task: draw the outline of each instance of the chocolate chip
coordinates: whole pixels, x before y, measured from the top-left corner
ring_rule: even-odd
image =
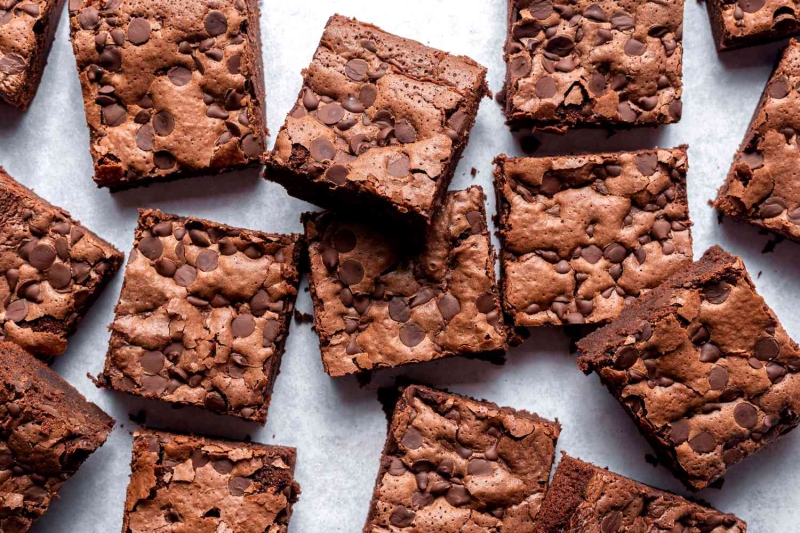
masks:
[[[196,261],[196,265],[199,270],[206,272],[211,272],[217,268],[219,255],[215,250],[202,250],[198,255]]]
[[[602,519],[601,524],[601,533],[618,533],[622,524],[623,516],[620,511],[613,510]]]
[[[704,363],[713,363],[717,361],[722,355],[720,349],[716,346],[710,343],[706,343],[701,347],[700,354],[700,361]]]
[[[78,15],[77,20],[81,27],[86,30],[90,30],[94,29],[99,25],[100,21],[99,13],[97,9],[93,7],[87,7],[89,8],[82,9]]]
[[[364,274],[364,268],[362,264],[355,260],[348,260],[341,264],[339,271],[339,279],[347,285],[355,285],[362,281]]]
[[[165,110],[162,110],[155,114],[152,122],[155,133],[161,136],[167,136],[171,134],[175,126],[174,118],[170,112]]]
[[[135,17],[130,20],[128,27],[128,40],[135,45],[141,45],[145,43],[150,39],[151,27],[148,21],[143,18]]]
[[[549,76],[544,76],[537,81],[535,85],[535,92],[538,97],[544,99],[552,98],[556,94],[557,90],[555,79]]]
[[[148,374],[154,375],[159,373],[163,368],[165,360],[164,354],[160,351],[145,351],[142,357],[141,362],[142,369]]]
[[[395,126],[395,134],[398,141],[402,143],[411,143],[416,142],[417,136],[416,130],[414,128],[407,120],[404,119],[397,122]]]
[[[617,351],[616,358],[614,364],[615,368],[619,370],[625,370],[632,367],[639,360],[639,351],[633,346],[624,346]]]
[[[155,146],[155,134],[153,126],[150,124],[144,124],[137,132],[135,140],[138,148],[144,151],[152,151]]]
[[[249,336],[255,331],[255,318],[250,314],[241,314],[232,320],[231,325],[231,330],[234,336],[238,338],[244,338]]]
[[[696,453],[703,454],[713,452],[716,448],[716,442],[713,436],[707,432],[703,432],[688,441],[690,446]]]
[[[668,108],[668,111],[671,117],[675,120],[680,120],[682,115],[682,102],[676,99],[671,101]]]
[[[647,45],[643,42],[635,38],[630,38],[626,43],[624,47],[625,53],[630,56],[640,56],[644,54],[647,49]]]
[[[53,265],[47,272],[47,277],[48,281],[53,288],[57,290],[63,289],[69,286],[72,280],[72,272],[67,264],[59,263]]]
[[[415,513],[407,509],[402,505],[396,505],[390,514],[389,521],[392,526],[400,528],[405,528],[410,527],[413,525],[415,517]]]
[[[280,332],[280,325],[277,320],[271,319],[264,324],[263,331],[263,342],[266,347],[274,343],[278,336]]]
[[[35,268],[41,271],[44,271],[50,268],[53,264],[56,258],[56,251],[52,246],[45,244],[38,244],[31,249],[28,258],[28,262]]]
[[[708,383],[712,390],[723,390],[726,386],[729,380],[729,375],[728,371],[724,368],[719,366],[715,366],[710,372],[708,378]]]
[[[250,479],[245,477],[239,476],[235,476],[230,479],[228,483],[229,491],[231,495],[236,497],[243,496],[245,491],[250,487],[252,483]]]
[[[654,174],[658,167],[658,158],[657,153],[641,153],[636,155],[636,168],[643,176],[650,176]]]
[[[102,108],[102,112],[103,122],[110,127],[115,127],[124,123],[127,116],[127,112],[125,108],[116,103]]]
[[[414,323],[409,323],[402,326],[399,333],[399,337],[402,343],[408,347],[412,348],[420,344],[426,337],[425,333],[420,326]]]
[[[187,287],[191,285],[195,280],[197,276],[197,272],[195,268],[189,265],[184,265],[179,267],[174,275],[174,279],[177,284],[182,287]]]
[[[351,79],[355,81],[364,81],[367,77],[367,72],[369,69],[369,64],[363,59],[356,58],[348,61],[345,66],[345,74]]]
[[[477,458],[469,461],[467,469],[467,473],[472,476],[480,477],[483,476],[488,476],[492,474],[493,470],[490,462],[484,459]]]
[[[738,0],[738,6],[746,13],[754,13],[762,9],[766,5],[766,0]]]
[[[509,71],[512,77],[522,78],[527,76],[530,74],[532,66],[529,57],[522,55],[516,55],[509,63]],[[538,96],[541,98],[549,98],[553,95],[549,96]],[[552,86],[556,86],[554,82]]]
[[[783,99],[788,95],[789,91],[789,87],[788,80],[784,77],[780,77],[776,79],[769,85],[768,92],[770,96],[775,99]]]
[[[565,57],[571,53],[574,48],[574,42],[570,37],[563,35],[558,35],[548,40],[545,46],[546,51],[557,56]]]
[[[602,7],[598,4],[592,3],[588,8],[584,10],[583,15],[586,18],[595,22],[607,22],[608,18],[605,12]]]
[[[709,284],[704,287],[704,298],[710,303],[717,305],[724,303],[729,296],[732,288],[729,284],[722,282]]]
[[[755,343],[753,355],[758,359],[762,361],[768,361],[777,357],[780,352],[780,346],[774,338],[770,337],[763,337]]]
[[[671,441],[676,445],[682,444],[682,443],[687,441],[690,433],[690,426],[688,420],[682,419],[672,423],[669,436]]]
[[[155,153],[153,157],[154,165],[158,168],[162,170],[170,170],[175,166],[177,162],[174,156],[170,152],[165,150],[162,150]]]
[[[343,107],[338,103],[334,102],[334,103],[327,104],[321,107],[317,110],[317,117],[325,124],[330,126],[336,124],[344,117],[345,111]]]
[[[120,70],[122,65],[122,55],[119,49],[112,47],[106,47],[101,53],[98,58],[98,63],[101,67],[110,72],[116,72]]]
[[[453,296],[449,294],[445,294],[438,300],[438,308],[444,320],[448,321],[455,317],[461,310],[459,301]]]
[[[332,165],[327,171],[325,175],[327,179],[337,185],[342,186],[347,183],[347,178],[349,171],[346,166],[340,165]]]
[[[228,22],[224,13],[215,10],[209,12],[209,14],[205,17],[204,24],[206,30],[209,35],[213,37],[221,35],[227,32],[228,26]]]
[[[43,504],[47,499],[49,495],[48,491],[44,487],[37,485],[33,484],[26,488],[23,492],[23,497],[24,501],[32,502],[37,505]]]
[[[746,429],[753,428],[758,422],[758,413],[755,407],[748,403],[743,402],[738,404],[734,409],[734,419],[738,425]]]
[[[356,234],[350,229],[346,228],[343,228],[337,231],[332,240],[333,247],[340,253],[348,253],[355,249],[357,242]]]
[[[28,302],[23,299],[12,301],[6,308],[6,319],[15,322],[20,322],[24,320],[28,314],[29,306]]]
[[[174,85],[179,86],[184,86],[188,84],[191,80],[192,76],[192,72],[188,69],[182,66],[176,66],[169,70],[167,74],[169,79]]]
[[[767,219],[780,216],[788,207],[786,203],[783,199],[776,197],[770,197],[762,203],[759,212],[760,217],[763,219]]]
[[[387,168],[387,173],[391,176],[395,177],[400,178],[407,176],[410,172],[410,160],[408,156],[403,153],[400,157],[388,163]]]
[[[358,98],[366,108],[371,107],[375,102],[377,98],[378,93],[376,85],[371,84],[366,84],[362,86],[359,92]]]
[[[422,446],[423,442],[423,436],[417,429],[413,427],[408,427],[401,439],[401,443],[405,448],[410,449],[417,449]]]
[[[622,263],[627,255],[627,251],[624,246],[618,243],[613,243],[605,247],[603,251],[603,255],[606,259],[612,263]]]
[[[335,155],[335,150],[333,144],[326,139],[320,138],[316,138],[310,144],[310,152],[312,156],[316,161],[321,162],[328,160],[332,160]]]
[[[390,318],[395,321],[402,323],[407,322],[410,318],[410,308],[404,297],[396,296],[390,300],[388,307]]]
[[[454,484],[445,494],[444,498],[452,507],[459,507],[468,504],[470,501],[470,494],[464,486]]]

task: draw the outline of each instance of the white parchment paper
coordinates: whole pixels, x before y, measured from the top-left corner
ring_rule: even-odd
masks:
[[[566,337],[556,329],[534,330],[526,344],[510,351],[504,366],[456,358],[380,372],[364,387],[353,377],[333,380],[323,372],[316,337],[309,324],[293,323],[266,428],[192,409],[173,410],[169,406],[96,389],[86,376],[102,370],[114,308],[123,278],[121,271],[88,315],[53,368],[119,421],[110,439],[61,490],[61,497],[34,529],[37,533],[112,533],[120,532],[134,424],[128,414],[146,410],[148,425],[239,439],[251,434],[252,440],[298,447],[299,460],[296,475],[303,490],[289,529],[295,533],[360,532],[367,512],[387,423],[376,393],[401,375],[561,420],[563,428],[559,449],[636,479],[684,494],[682,487],[665,468],[648,465],[644,455],[653,452],[613,398],[599,384],[596,376],[585,377],[577,368]],[[279,232],[300,232],[299,214],[312,206],[287,196],[282,188],[261,180],[256,170],[214,177],[192,179],[114,194],[95,188],[80,89],[68,36],[67,17],[63,16],[39,93],[29,111],[22,113],[0,104],[0,164],[15,177],[127,252],[132,242],[138,206],[150,206],[181,214],[189,214],[243,227]],[[609,137],[605,131],[575,132],[562,137],[544,136],[540,154],[690,145],[689,195],[696,257],[714,242],[743,257],[761,292],[791,335],[800,340],[800,317],[798,313],[800,245],[785,241],[769,254],[761,251],[772,238],[751,227],[728,219],[721,226],[708,203],[723,180],[781,47],[780,43],[720,55],[716,54],[704,5],[686,0],[684,40],[684,111],[681,123],[656,129],[638,129]],[[261,19],[271,144],[300,87],[300,70],[308,65],[327,18],[337,12],[379,25],[386,30],[452,52],[469,55],[489,68],[489,84],[495,93],[501,89],[505,71],[501,53],[505,37],[506,4],[504,0],[404,0],[397,2],[354,0],[263,1]],[[747,520],[753,533],[798,531],[800,516],[800,431],[795,431],[730,471],[721,490],[706,489],[697,496]],[[485,99],[452,188],[480,183],[489,195],[489,212],[495,212],[491,183],[492,159],[498,154],[522,155],[518,143],[505,126],[499,105]],[[298,309],[311,312],[309,295],[301,291]]]

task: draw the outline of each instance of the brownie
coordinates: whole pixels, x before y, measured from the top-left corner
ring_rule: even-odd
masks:
[[[426,232],[422,243],[417,243],[403,230],[394,232],[329,212],[308,214],[303,216],[309,245],[310,268],[309,285],[314,304],[315,328],[318,333],[325,371],[334,377],[379,368],[431,360],[453,355],[500,354],[506,351],[506,338],[495,281],[495,257],[486,223],[483,189],[474,186],[464,190],[447,193],[443,206]]]
[[[29,531],[33,522],[44,514],[64,483],[75,474],[84,461],[105,442],[114,425],[114,420],[96,406],[88,401],[75,389],[50,369],[13,343],[0,342],[0,531],[8,533],[23,533]]]
[[[132,472],[125,505],[122,533],[201,532],[216,533],[286,533],[294,504],[301,489],[293,479],[296,457],[296,449],[175,434],[151,430],[142,430],[134,433]]]
[[[303,86],[267,160],[266,178],[284,186],[291,195],[327,208],[340,210],[357,209],[380,218],[390,217],[400,222],[418,226],[430,223],[439,208],[465,146],[482,98],[487,94],[486,69],[469,58],[451,55],[387,33],[374,26],[336,15],[329,20],[309,68],[304,71]]]
[[[560,425],[533,414],[412,384],[402,391],[390,425],[364,533],[375,533],[392,531],[447,532],[493,533],[501,531],[518,533],[531,532],[549,481]]]
[[[747,525],[735,516],[690,501],[675,494],[657,489],[563,454],[555,473],[551,487],[544,499],[535,530],[536,533],[605,533],[621,531],[664,531],[694,533],[706,532],[723,533],[746,533]]]
[[[796,131],[800,131],[800,93],[796,86],[800,80],[800,43],[792,40],[768,83],[743,141],[736,155],[726,181],[719,190],[714,207],[723,213],[800,242],[800,177],[796,170],[800,162],[800,154],[794,146],[800,139]]]
[[[632,304],[615,321],[578,342],[580,368],[587,373],[594,371],[652,444],[662,460],[687,487],[694,490],[703,489],[723,477],[728,468],[761,449],[798,425],[800,408],[800,352],[772,311],[757,293],[741,259],[714,245],[702,258]]]
[[[723,51],[778,40],[789,35],[800,33],[795,12],[796,4],[789,0],[743,0],[739,1],[727,0],[707,0],[706,4],[711,23],[711,27],[718,51]]]
[[[13,179],[0,166],[0,205],[3,215],[0,225],[0,321],[1,327],[0,338],[15,342],[36,355],[51,356],[62,354],[67,347],[67,340],[122,262],[123,256],[119,251],[71,218],[68,212],[49,203]]]
[[[504,55],[507,66],[504,94],[507,122],[513,129],[530,128],[563,134],[569,128],[585,126],[626,127],[637,125],[653,125],[677,122],[682,114],[682,64],[683,0],[666,0],[662,1],[632,0],[628,2],[583,0],[508,0],[508,36]]]
[[[71,36],[84,98],[97,186],[115,190],[201,174],[212,174],[259,164],[265,150],[266,116],[258,0],[217,0],[213,2],[188,2],[168,0],[70,0]]]
[[[29,106],[38,89],[53,39],[64,0],[2,0],[0,4],[0,100],[24,110]]]
[[[198,406],[219,413],[265,423],[273,387],[278,372],[299,283],[298,266],[303,240],[300,235],[276,235],[232,227],[192,217],[181,217],[154,210],[141,210],[134,246],[126,268],[125,281],[117,307],[104,371],[99,383],[109,388],[177,404]]]
[[[662,149],[587,155],[510,159],[503,156],[497,157],[494,176],[499,216],[499,234],[502,244],[502,288],[506,313],[516,326],[534,326],[609,322],[635,298],[656,286],[674,272],[686,267],[692,260],[692,244],[686,190],[687,155],[685,145],[672,150]]]

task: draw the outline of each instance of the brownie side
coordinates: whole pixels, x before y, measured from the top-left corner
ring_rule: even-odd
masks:
[[[116,190],[204,174],[211,174],[258,165],[265,150],[264,88],[260,54],[257,5],[250,0],[230,0],[189,9],[182,3],[165,0],[150,0],[145,6],[129,1],[119,2],[107,9],[101,0],[78,0],[70,3],[71,36],[84,98],[97,186]]]
[[[0,319],[3,339],[15,342],[36,355],[49,356],[59,355],[65,351],[68,336],[74,333],[78,324],[122,263],[123,256],[118,250],[73,219],[67,211],[52,205],[29,189],[17,182],[0,167],[0,207],[4,213],[0,217],[0,233],[2,240],[0,247]]]
[[[506,352],[506,338],[495,281],[494,254],[486,224],[483,190],[474,185],[466,190],[449,192],[444,205],[419,243],[404,231],[355,221],[343,215],[329,212],[303,215],[309,245],[310,271],[309,282],[324,368],[332,377],[381,368],[425,361],[456,355],[491,355]]]
[[[682,66],[683,0],[673,0],[653,6],[642,0],[620,5],[616,3],[598,3],[592,0],[545,2],[534,3],[511,0],[509,4],[509,27],[504,56],[507,66],[505,90],[505,107],[507,122],[513,129],[531,128],[560,134],[573,127],[600,126],[622,128],[639,125],[653,125],[677,122],[682,116]]]
[[[720,0],[712,0],[706,3],[717,48],[719,52],[775,41],[785,37],[798,34],[800,30],[795,13],[796,6],[793,2],[785,0],[763,0],[739,4],[735,3],[727,4]]]
[[[298,267],[304,243],[300,235],[276,235],[232,227],[201,219],[167,214],[154,210],[142,210],[115,319],[101,384],[110,388],[178,404],[199,406],[215,412],[265,423],[273,385],[278,373],[299,283]]]
[[[390,425],[364,533],[376,533],[391,528],[419,527],[434,531],[471,526],[475,532],[510,531],[520,532],[533,531],[533,522],[546,492],[561,424],[543,419],[537,415],[413,384],[402,390]],[[480,479],[491,475],[496,482],[490,483]]]
[[[505,312],[516,327],[609,322],[638,296],[654,288],[671,274],[690,264],[692,256],[691,224],[686,191],[687,146],[676,149],[534,158],[509,158],[501,155],[495,160],[494,183],[498,205],[498,234],[501,240],[502,288]]]
[[[27,532],[33,521],[44,514],[60,488],[79,468],[86,459],[105,442],[114,425],[114,421],[95,405],[90,403],[75,389],[51,370],[15,344],[0,341],[0,422],[2,429],[0,440],[0,481],[0,493],[4,494],[0,512],[0,531]]]
[[[747,525],[735,516],[692,502],[672,493],[654,488],[563,454],[556,471],[551,487],[546,496],[535,529],[535,533],[596,532],[647,530],[713,531],[721,533],[746,533]]]
[[[177,521],[185,531],[225,531],[231,533],[271,532],[286,533],[293,505],[297,502],[300,488],[293,478],[297,451],[293,448],[206,438],[146,429],[135,433],[131,466],[132,472],[126,500],[122,533],[162,531]]]
[[[5,28],[0,33],[0,99],[23,110],[28,108],[38,89],[61,12],[64,5],[64,0],[38,0],[15,6],[12,5],[0,10],[0,27]]]
[[[800,158],[789,145],[796,139],[795,128],[800,128],[800,116],[796,111],[800,103],[800,93],[794,86],[800,79],[800,43],[792,39],[766,86],[744,139],[736,154],[726,180],[719,190],[714,207],[722,213],[800,242],[800,196],[795,168],[800,162]]]
[[[481,100],[489,92],[485,81],[486,69],[468,58],[449,54],[387,33],[372,25],[336,15],[329,20],[310,66],[304,73],[304,81],[295,105],[278,135],[275,147],[266,162],[265,178],[282,184],[291,195],[336,210],[352,208],[419,228],[429,223],[440,205],[466,143]]]
[[[620,403],[674,474],[692,490],[699,490],[722,478],[731,467],[793,429],[800,421],[795,413],[800,406],[800,350],[756,291],[741,260],[714,246],[692,267],[678,274],[631,306],[613,323],[578,342],[580,352],[579,365],[586,373],[597,372],[603,383]]]

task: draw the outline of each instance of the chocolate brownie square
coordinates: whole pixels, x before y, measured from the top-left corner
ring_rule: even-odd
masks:
[[[711,23],[711,27],[718,51],[723,51],[778,40],[786,36],[799,33],[800,29],[795,11],[796,5],[793,1],[783,0],[742,0],[738,1],[726,0],[708,0],[706,4]]]
[[[169,0],[70,0],[71,37],[82,87],[97,185],[115,190],[201,174],[211,174],[259,164],[265,148],[266,124],[264,87],[257,0],[219,0],[212,2],[181,2]]]
[[[502,281],[505,310],[516,326],[556,325],[607,322],[617,316],[627,304],[691,262],[692,245],[686,189],[687,158],[686,146],[670,150],[662,149],[587,155],[512,159],[501,156],[496,159],[495,182],[499,219],[499,234],[502,244]]]
[[[535,533],[605,533],[621,531],[668,531],[730,533],[746,533],[747,525],[735,516],[690,501],[675,494],[657,489],[563,454],[541,508]]]
[[[0,308],[1,338],[15,342],[35,355],[48,356],[60,355],[66,350],[67,340],[122,262],[123,256],[118,250],[71,218],[68,212],[49,203],[16,181],[0,167],[0,203],[4,213],[0,228]]]
[[[296,459],[296,449],[252,443],[246,443],[175,434],[160,431],[142,430],[135,433],[131,467],[132,473],[127,492],[122,533],[159,533],[167,531],[223,533],[286,533],[294,504],[301,489],[293,478]]]
[[[0,4],[0,100],[24,110],[29,106],[38,89],[53,39],[64,0],[3,0]]]
[[[329,20],[310,66],[304,73],[303,86],[267,160],[266,178],[283,185],[292,196],[335,210],[357,209],[418,226],[430,223],[439,208],[465,146],[482,98],[488,93],[485,68],[468,58],[449,54],[387,33],[374,26],[336,15]]]
[[[507,72],[504,92],[506,117],[511,128],[531,128],[563,134],[569,128],[584,126],[627,127],[635,125],[653,125],[677,122],[682,115],[682,64],[683,0],[617,2],[586,0],[508,0],[508,35],[505,53]]]
[[[298,267],[303,239],[298,235],[276,235],[232,227],[192,217],[181,217],[154,210],[142,210],[114,322],[101,384],[109,388],[177,404],[198,406],[219,413],[265,423],[273,387],[278,372],[299,283]]]
[[[391,531],[459,531],[475,533],[510,532],[531,532],[547,488],[561,426],[533,414],[413,384],[402,391],[391,421],[364,533],[381,533]]]
[[[23,533],[29,531],[33,522],[44,514],[64,483],[75,474],[84,461],[106,441],[114,425],[114,420],[92,403],[87,402],[80,393],[50,369],[15,344],[0,341],[0,470],[0,531],[10,533]]]
[[[494,273],[495,256],[486,224],[483,190],[475,185],[465,190],[448,193],[443,205],[421,243],[414,242],[405,231],[395,232],[329,212],[304,215],[310,262],[310,287],[325,372],[335,376],[458,355],[505,353],[506,333],[502,320]]]
[[[603,383],[618,400],[656,450],[662,460],[685,485],[693,490],[703,489],[723,477],[730,467],[763,448],[798,424],[800,408],[800,352],[772,311],[757,293],[741,259],[715,245],[697,262],[678,273],[627,308],[615,321],[578,342],[580,367],[585,373],[596,372]]]
[[[744,139],[736,155],[726,181],[719,190],[714,206],[723,213],[765,229],[770,230],[796,241],[800,241],[800,176],[797,172],[800,158],[796,145],[800,128],[800,91],[796,88],[800,77],[800,43],[792,40],[766,87]]]

